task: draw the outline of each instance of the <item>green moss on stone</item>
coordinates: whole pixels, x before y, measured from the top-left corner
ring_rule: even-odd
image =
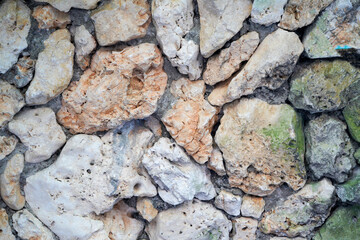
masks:
[[[343,113],[351,135],[357,142],[360,142],[360,96],[352,101],[344,108]]]
[[[357,150],[354,154],[354,158],[356,159],[359,164],[360,164],[360,148],[358,149]]]

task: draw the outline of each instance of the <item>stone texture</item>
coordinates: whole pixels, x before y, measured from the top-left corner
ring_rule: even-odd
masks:
[[[6,79],[9,83],[14,84],[17,88],[21,88],[25,86],[32,80],[36,61],[32,59],[28,56],[22,56],[24,57],[20,57],[18,61],[13,67],[7,74]]]
[[[170,110],[169,109],[161,119],[170,134],[180,146],[184,147],[188,154],[192,156],[196,162],[202,164],[207,162],[212,153],[213,147],[212,148],[213,140],[211,134],[211,132],[216,120],[218,110],[210,105],[204,98],[205,90],[205,85],[202,80],[196,81],[192,81],[182,78],[173,82],[170,91],[175,97],[179,98]]]
[[[77,63],[82,70],[85,70],[90,64],[90,53],[96,48],[97,44],[94,38],[85,27],[86,26],[82,25],[78,27],[76,27],[75,32],[74,40],[75,44],[75,49],[76,57],[75,59]]]
[[[272,240],[308,240],[306,238],[298,237],[294,238],[280,237],[273,237],[269,239]]]
[[[0,136],[0,160],[4,159],[4,158],[12,152],[15,148],[18,142],[18,139],[14,136]]]
[[[277,187],[283,183],[287,183],[292,189],[298,190],[304,186],[306,179],[306,172],[304,164],[304,156],[305,146],[301,118],[288,104],[275,105],[271,105],[259,99],[249,99],[243,98],[224,107],[224,115],[221,120],[221,123],[216,133],[215,140],[220,149],[223,153],[230,185],[239,188],[247,193],[259,196],[263,196],[271,194]]]
[[[150,240],[165,240],[172,239],[191,240],[195,239],[202,240],[216,239],[221,240],[228,240],[232,225],[231,223],[221,211],[216,209],[211,204],[195,201],[197,202],[188,202],[176,208],[169,209],[165,211],[160,212],[157,216],[146,228],[146,232],[148,233]]]
[[[259,219],[264,210],[265,205],[265,201],[264,199],[260,197],[256,197],[249,195],[245,195],[243,198],[241,209],[241,214],[242,216],[251,217]]]
[[[5,209],[1,208],[0,211],[0,239],[9,240],[15,240],[15,236],[12,233],[10,225],[9,226],[8,216]]]
[[[283,15],[279,24],[279,27],[289,30],[293,31],[308,25],[312,23],[318,14],[330,4],[335,0],[289,0],[285,8],[285,11]]]
[[[149,174],[157,184],[159,186],[158,191],[159,195],[164,201],[173,205],[179,204],[185,201],[191,200],[195,197],[201,200],[209,200],[215,197],[215,190],[210,180],[210,175],[205,166],[200,166],[194,163],[179,146],[172,142],[167,138],[160,138],[148,152],[144,156],[142,162]]]
[[[228,87],[227,93],[230,100],[233,100],[241,97],[241,96],[253,93],[256,88],[261,87],[266,87],[270,89],[275,89],[280,87],[291,75],[300,55],[303,51],[303,46],[297,35],[294,33],[279,29],[268,35],[261,43],[253,55],[242,70],[231,81]]]
[[[38,28],[43,29],[62,28],[66,28],[67,25],[71,23],[70,15],[68,13],[62,12],[58,10],[50,5],[46,5],[44,6],[38,6],[34,8],[32,15],[37,21],[38,23]]]
[[[212,170],[216,172],[219,176],[225,176],[226,174],[223,158],[221,151],[217,147],[213,149],[211,156],[208,162],[207,163],[207,167]]]
[[[231,0],[217,0],[211,1],[201,0],[197,0],[199,9],[201,29],[200,30],[200,47],[201,53],[204,57],[208,58],[217,50],[223,47],[225,43],[233,37],[242,28],[244,20],[251,14],[252,2],[249,0],[239,0],[235,1]]]
[[[0,9],[0,57],[0,73],[4,73],[11,68],[13,64],[17,62],[19,54],[28,46],[26,39],[28,35],[31,26],[30,19],[30,15],[31,11],[22,1],[18,0],[6,0],[1,4]]]
[[[216,207],[223,210],[230,215],[235,216],[241,215],[240,214],[240,210],[242,202],[242,200],[241,196],[238,196],[224,190],[221,190],[219,194],[216,196],[214,204]]]
[[[146,34],[147,29],[151,21],[150,7],[146,0],[112,0],[105,3],[92,12],[91,17],[94,22],[97,40],[100,46],[105,46],[112,45],[120,41],[125,42],[134,39],[144,37]]]
[[[14,230],[15,229],[17,232],[19,237],[20,237],[25,240],[55,240],[55,239],[51,231],[44,226],[39,220],[26,209],[25,209],[15,213],[12,217]]]
[[[297,66],[291,78],[289,98],[290,102],[297,108],[306,110],[312,113],[327,111],[334,111],[343,108],[348,102],[350,97],[349,92],[360,77],[360,70],[351,65],[349,62],[341,60],[327,61],[319,60],[309,63],[301,64]]]
[[[34,0],[37,2],[45,2],[50,4],[54,7],[61,11],[66,12],[67,12],[71,9],[69,8],[91,9],[95,8],[100,0]]]
[[[269,234],[273,234],[280,236],[294,237],[299,236],[305,237],[317,227],[321,226],[329,215],[331,207],[334,205],[335,199],[335,188],[328,179],[324,179],[318,182],[308,184],[298,192],[292,195],[284,202],[279,204],[273,209],[265,213],[259,225],[260,230],[264,233]]]
[[[360,142],[360,96],[356,98],[351,100],[344,109],[343,111],[343,115],[345,119],[350,133],[353,139],[357,141],[358,142]]]
[[[16,113],[20,111],[20,110],[25,104],[24,98],[20,91],[10,84],[4,81],[0,80],[0,128],[4,127],[7,123],[7,122],[11,120]]]
[[[152,131],[155,136],[160,137],[162,136],[162,130],[160,121],[156,118],[152,116],[145,118],[144,126],[148,128]]]
[[[282,15],[283,15],[284,11],[284,7],[288,0],[278,0],[274,1],[264,0],[254,0],[252,7],[251,16],[251,21],[255,23],[260,24],[267,26],[280,21]]]
[[[95,55],[92,60],[91,68],[86,70],[78,82],[73,82],[70,86],[63,94],[62,106],[57,115],[59,120],[62,125],[70,129],[73,134],[78,132],[89,133],[111,129],[123,124],[124,121],[128,121],[132,119],[141,119],[149,116],[156,111],[158,101],[164,92],[167,82],[167,76],[163,69],[163,60],[160,52],[154,44],[145,43],[137,46],[128,47],[121,51],[111,51],[99,50]]]
[[[228,102],[231,102],[231,100],[228,96],[227,93],[228,87],[232,79],[233,78],[229,78],[229,79],[216,85],[208,97],[208,102],[215,106],[221,106]]]
[[[38,105],[46,103],[63,92],[70,82],[73,75],[73,65],[74,47],[70,40],[71,38],[69,31],[65,29],[54,31],[44,43],[45,49],[39,54],[35,69],[35,76],[26,92],[26,103],[29,105]]]
[[[355,169],[350,179],[344,183],[336,186],[336,192],[341,201],[344,202],[355,204],[360,204],[360,169],[358,168],[356,169]]]
[[[249,59],[257,47],[260,41],[258,32],[251,32],[244,35],[239,39],[231,43],[230,47],[222,50],[220,53],[213,56],[208,60],[206,68],[203,75],[203,78],[206,84],[212,85],[230,78],[232,74],[239,70],[242,62],[249,60]]]
[[[232,240],[256,240],[256,232],[258,224],[258,221],[255,220],[251,218],[239,217],[241,218],[234,219],[233,222],[234,227],[233,231],[235,234],[232,238]]]
[[[15,134],[27,148],[25,155],[25,162],[36,163],[49,159],[59,148],[63,146],[66,141],[66,137],[60,126],[56,121],[55,113],[49,108],[38,108],[34,109],[27,109],[19,113],[9,124],[9,131]]]
[[[199,46],[193,40],[185,38],[194,25],[193,19],[194,15],[194,8],[192,0],[152,0],[152,14],[153,22],[156,28],[156,37],[164,53],[168,58],[172,65],[172,66],[177,67],[178,71],[183,74],[188,74],[190,80],[195,80],[201,76],[202,68],[202,59],[199,53]]]
[[[150,222],[157,216],[158,212],[158,211],[153,205],[150,199],[146,198],[140,198],[137,200],[136,209],[144,219]]]

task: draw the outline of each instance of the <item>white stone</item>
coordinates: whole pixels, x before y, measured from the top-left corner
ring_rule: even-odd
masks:
[[[0,211],[0,239],[7,240],[15,240],[15,236],[12,233],[11,227],[10,227],[8,219],[8,216],[5,209],[1,208]]]
[[[12,152],[15,148],[18,142],[18,139],[14,136],[0,136],[0,160],[4,159],[4,158]]]
[[[256,218],[259,219],[264,210],[265,204],[265,200],[262,198],[249,195],[245,195],[243,198],[241,209],[241,215],[243,216]]]
[[[66,141],[66,137],[60,125],[56,121],[55,113],[49,108],[38,108],[34,109],[27,109],[19,113],[9,124],[9,131],[15,134],[27,148],[25,155],[25,161],[32,163],[40,162],[49,159]]]
[[[207,167],[212,170],[216,172],[219,176],[223,176],[226,175],[226,171],[225,168],[222,154],[218,147],[217,147],[213,149],[211,156],[208,162],[207,163]]]
[[[251,13],[251,18],[252,22],[263,25],[268,26],[274,23],[279,22],[284,12],[284,7],[288,0],[277,0],[273,1],[267,0],[254,0]]]
[[[15,114],[21,110],[21,109],[25,104],[24,98],[20,91],[17,88],[10,84],[4,81],[0,80],[0,128],[2,128],[6,123],[12,119]]]
[[[54,7],[61,11],[67,12],[71,9],[69,8],[91,9],[95,8],[100,0],[34,0],[37,2],[46,2],[50,4]]]
[[[256,232],[258,224],[258,221],[255,220],[251,218],[239,217],[241,218],[234,219],[233,222],[234,227],[233,232],[234,230],[235,234],[232,238],[232,240],[256,240]]]
[[[76,61],[79,66],[84,70],[85,69],[89,66],[90,62],[90,53],[95,49],[97,45],[95,40],[94,38],[85,27],[84,25],[75,28],[75,34],[74,39],[75,45]]]
[[[230,215],[237,216],[240,214],[240,210],[242,202],[242,200],[241,196],[238,196],[224,190],[221,190],[218,196],[216,196],[215,201],[215,206],[218,208],[223,210]]]

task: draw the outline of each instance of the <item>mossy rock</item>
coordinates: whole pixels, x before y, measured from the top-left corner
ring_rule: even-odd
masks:
[[[343,113],[351,135],[357,142],[360,142],[360,96],[352,101],[344,108]]]
[[[337,186],[336,188],[337,194],[341,201],[346,202],[355,203],[360,205],[360,169],[356,169],[353,174],[353,175],[348,181],[343,184]]]

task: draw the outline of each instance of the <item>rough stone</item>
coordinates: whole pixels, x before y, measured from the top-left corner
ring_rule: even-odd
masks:
[[[354,157],[357,161],[359,165],[360,163],[360,148],[358,148],[354,154]]]
[[[66,12],[67,12],[72,8],[88,9],[92,9],[95,8],[100,0],[34,0],[37,2],[45,2],[50,4],[54,7],[61,11]]]
[[[284,202],[279,204],[273,209],[265,213],[259,225],[259,229],[264,233],[280,236],[294,237],[299,236],[305,237],[312,231],[323,224],[330,213],[330,210],[334,204],[335,200],[335,188],[328,179],[324,179],[318,182],[308,184],[298,192],[292,195]]]
[[[112,45],[120,41],[125,42],[134,39],[144,37],[146,34],[147,29],[151,21],[150,7],[146,0],[112,0],[105,3],[92,12],[91,17],[94,22],[97,40],[100,46],[105,46]]]
[[[170,91],[175,97],[179,98],[173,106],[165,114],[161,119],[168,131],[180,146],[184,147],[188,154],[192,156],[196,162],[202,164],[208,161],[213,151],[213,140],[211,134],[211,132],[217,118],[218,109],[212,106],[204,99],[205,89],[204,80],[192,81],[182,78],[173,82]]]
[[[65,29],[54,31],[44,43],[45,49],[39,54],[35,69],[35,76],[26,92],[26,103],[29,105],[38,105],[46,103],[63,92],[70,82],[73,75],[73,65],[74,47],[70,40],[71,38],[69,31]]]
[[[188,202],[178,207],[170,209],[160,212],[154,220],[146,227],[146,231],[149,236],[150,240],[165,240],[172,239],[191,240],[195,239],[202,240],[216,239],[221,240],[228,240],[232,225],[231,223],[221,211],[214,208],[211,204],[197,201],[195,202]]]
[[[30,20],[30,15],[31,11],[22,1],[18,0],[6,0],[1,4],[0,9],[0,57],[0,73],[4,73],[11,68],[13,64],[17,62],[19,54],[28,46],[26,39],[29,32],[31,23]]]
[[[345,119],[350,133],[353,139],[357,141],[358,142],[360,142],[360,97],[357,97],[349,102],[345,108],[344,107],[343,114]]]
[[[225,176],[226,174],[225,165],[224,167],[223,157],[221,151],[217,147],[213,149],[211,156],[208,162],[207,163],[207,167],[212,170],[216,172],[219,176]]]
[[[46,5],[44,6],[38,6],[34,8],[32,15],[37,21],[38,23],[38,28],[43,29],[62,28],[66,28],[67,25],[71,23],[70,15],[68,13],[62,12],[58,10],[50,5]]]
[[[199,46],[192,40],[185,38],[194,25],[193,19],[194,15],[194,8],[192,0],[152,0],[152,14],[153,22],[156,28],[156,37],[164,53],[168,58],[172,66],[177,67],[179,72],[183,74],[188,74],[190,80],[195,80],[201,76],[202,68],[202,59],[199,53]]]
[[[228,87],[232,79],[233,78],[229,78],[229,79],[216,85],[208,97],[208,102],[215,106],[221,106],[225,104],[226,103],[231,101],[228,96],[227,93]]]
[[[56,121],[55,113],[49,108],[38,108],[34,109],[27,109],[19,113],[9,124],[9,131],[15,134],[27,148],[25,155],[25,162],[36,163],[49,159],[59,148],[63,146],[66,141],[66,137],[60,126]]]
[[[342,202],[344,202],[356,204],[360,204],[360,169],[358,168],[356,169],[355,169],[350,179],[344,183],[336,186],[336,191],[338,196]]]
[[[252,94],[256,88],[265,86],[270,89],[274,89],[278,88],[289,78],[292,73],[296,63],[304,48],[297,34],[280,29],[268,35],[261,43],[253,55],[241,71],[231,81],[228,87],[227,93],[230,100],[234,100],[244,95]]]
[[[242,202],[242,200],[241,196],[238,196],[224,190],[221,190],[219,194],[216,196],[215,201],[214,203],[216,207],[223,210],[230,215],[235,216],[241,215],[240,214],[240,210]]]
[[[161,138],[155,144],[144,156],[142,162],[149,174],[157,184],[159,186],[158,191],[159,195],[164,201],[173,205],[177,205],[185,201],[191,200],[195,197],[201,200],[209,200],[215,197],[216,193],[210,179],[210,175],[205,166],[200,166],[193,162],[179,146],[172,142],[167,138]]]
[[[241,218],[234,219],[233,222],[234,227],[233,231],[235,234],[232,238],[232,240],[256,240],[256,232],[258,224],[258,221],[255,220],[251,218],[239,217]]]
[[[301,64],[297,66],[291,78],[289,98],[290,102],[297,108],[306,110],[312,113],[327,111],[334,111],[342,108],[347,104],[350,99],[349,92],[352,87],[360,79],[360,70],[351,65],[349,62],[341,60],[328,61],[318,60],[313,62]]]
[[[156,118],[152,116],[151,116],[144,119],[145,120],[144,125],[152,131],[155,136],[160,137],[162,136],[162,130],[160,121]]]
[[[4,158],[12,152],[15,148],[18,142],[18,139],[14,136],[0,136],[0,160],[4,159]]]
[[[256,32],[251,32],[244,35],[236,41],[232,42],[229,48],[223,49],[220,53],[213,56],[208,60],[206,68],[203,75],[203,78],[206,84],[212,85],[230,78],[233,73],[240,69],[241,63],[248,60],[251,56],[257,47],[259,43],[259,34]]]
[[[256,98],[250,99],[243,98],[224,107],[224,115],[221,120],[221,123],[216,133],[215,140],[220,149],[223,153],[230,185],[239,188],[245,192],[253,195],[262,196],[271,194],[277,187],[283,183],[287,183],[292,189],[297,190],[303,187],[306,181],[306,172],[304,164],[304,156],[305,146],[301,117],[288,104],[272,105]]]
[[[241,214],[242,216],[251,217],[259,219],[264,210],[265,206],[265,201],[264,199],[260,197],[256,197],[248,195],[245,195],[243,198],[241,209]]]
[[[15,240],[15,236],[12,233],[11,227],[10,227],[8,219],[8,216],[5,209],[1,208],[0,211],[0,239],[9,240]]]
[[[94,38],[85,27],[86,26],[82,25],[78,27],[76,27],[75,32],[74,40],[75,44],[76,61],[79,66],[82,70],[85,70],[90,64],[90,53],[95,49],[97,45],[95,40]]]
[[[223,47],[226,42],[232,38],[235,34],[239,32],[243,25],[245,19],[250,16],[252,6],[252,2],[249,0],[239,0],[235,1],[231,0],[217,0],[211,1],[201,0],[197,0],[199,9],[201,30],[200,28],[200,50],[202,55],[207,58],[211,56],[215,51]]]
[[[4,127],[7,123],[7,122],[11,120],[16,113],[20,111],[20,110],[25,104],[24,98],[20,91],[10,84],[4,81],[0,80],[0,128]]]
[[[25,86],[32,80],[36,61],[32,59],[28,56],[24,56],[20,58],[19,58],[18,62],[14,65],[10,72],[8,71],[6,79],[9,83],[14,84],[17,88],[21,88]]]
[[[280,237],[273,237],[269,239],[272,240],[308,240],[306,238],[298,237],[294,238]]]
[[[284,7],[288,0],[279,0],[275,1],[263,0],[254,0],[251,13],[251,21],[258,24],[262,24],[263,25],[268,26],[274,23],[279,22],[284,12]]]
[[[158,211],[153,205],[150,199],[146,198],[141,198],[137,200],[136,208],[140,215],[149,222],[150,222],[157,216],[158,212]]]
[[[124,121],[128,121],[132,119],[141,119],[149,116],[156,111],[158,101],[164,92],[167,84],[167,75],[163,70],[163,60],[160,52],[154,44],[145,43],[137,46],[128,47],[121,51],[109,51],[99,50],[95,55],[92,60],[91,68],[86,70],[78,82],[73,82],[63,94],[62,106],[57,115],[61,124],[66,127],[73,133],[81,132],[86,133],[90,133],[107,130],[122,125]]]

